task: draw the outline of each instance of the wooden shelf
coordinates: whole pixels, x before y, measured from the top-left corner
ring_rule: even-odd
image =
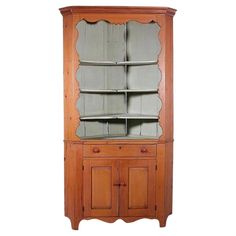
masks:
[[[116,135],[105,135],[93,136],[89,136],[79,137],[83,140],[90,139],[97,139],[95,140],[104,139],[126,139],[133,140],[131,139],[135,140],[150,139],[158,139],[157,137],[153,136],[143,136],[127,135],[122,135],[118,134]]]
[[[80,92],[83,93],[158,93],[158,89],[80,89]]]
[[[158,63],[158,61],[124,61],[120,62],[108,61],[92,61],[84,60],[80,60],[80,65],[87,66],[135,66],[150,65],[154,65]]]
[[[158,116],[154,115],[136,114],[127,114],[123,113],[125,114],[110,114],[92,115],[82,116],[81,115],[80,120],[101,120],[118,119],[142,119],[146,120],[149,119],[158,120],[159,118]]]

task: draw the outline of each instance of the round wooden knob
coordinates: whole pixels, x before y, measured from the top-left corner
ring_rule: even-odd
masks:
[[[99,153],[100,151],[101,150],[97,147],[94,147],[93,150],[94,153]]]
[[[148,151],[146,147],[142,147],[141,150],[142,153],[147,153],[147,151]]]

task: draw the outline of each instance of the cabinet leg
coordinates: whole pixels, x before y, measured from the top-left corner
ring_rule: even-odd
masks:
[[[79,226],[78,222],[76,222],[72,220],[71,222],[71,226],[73,230],[78,230],[78,226]]]
[[[163,219],[159,219],[159,223],[160,227],[165,227],[166,226],[166,222],[167,218],[161,218]]]
[[[168,215],[166,216],[162,216],[158,218],[160,227],[165,227],[166,225],[166,223]]]
[[[79,228],[79,224],[81,220],[82,219],[78,219],[76,220],[77,219],[72,219],[69,217],[68,217],[70,220],[71,224],[71,228],[74,230],[78,230]]]

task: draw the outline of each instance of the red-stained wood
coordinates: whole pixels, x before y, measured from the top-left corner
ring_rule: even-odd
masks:
[[[133,139],[134,140],[130,139],[126,140],[127,139],[105,139],[101,140],[91,139],[80,140],[76,141],[72,140],[65,140],[63,141],[74,143],[74,144],[79,143],[87,145],[89,144],[91,145],[95,145],[102,144],[100,145],[111,144],[147,144],[164,144],[169,142],[173,142],[173,139],[168,141],[155,139],[139,139],[141,140]]]
[[[60,8],[63,17],[64,57],[64,129],[65,151],[65,214],[71,221],[72,228],[77,230],[80,220],[95,218],[108,222],[113,222],[118,219],[130,222],[143,218],[158,219],[161,227],[165,226],[167,217],[172,213],[173,150],[173,17],[176,10],[164,7],[76,7]],[[76,29],[76,25],[82,20],[90,22],[95,22],[99,20],[104,20],[114,24],[123,24],[130,20],[142,23],[156,22],[160,27],[159,37],[161,45],[161,51],[159,57],[159,67],[161,71],[162,77],[159,87],[159,92],[162,103],[160,115],[160,124],[163,130],[162,136],[158,139],[126,140],[81,140],[76,134],[76,130],[79,125],[80,119],[79,112],[76,107],[76,103],[79,98],[79,84],[76,79],[76,72],[79,68],[79,56],[76,50],[76,43],[79,38],[79,33]],[[142,186],[142,190],[148,192],[147,199],[140,191],[135,198],[134,191],[139,182]],[[150,199],[149,187],[145,183],[145,179],[155,192]],[[104,182],[104,190],[98,191],[102,182]],[[147,148],[147,152],[140,152],[143,147]],[[111,203],[111,209],[104,210],[99,208],[108,208]],[[90,198],[92,191],[95,198]],[[130,183],[130,192],[127,188]],[[122,187],[124,183],[128,185]],[[129,178],[131,182],[127,183]],[[147,202],[147,208],[144,207]]]
[[[123,217],[137,216],[150,217],[155,217],[155,184],[156,160],[143,160],[124,160],[120,161],[120,181],[121,185],[120,190],[120,216]]]
[[[104,160],[98,160],[88,159],[83,162],[84,168],[83,172],[84,190],[84,216],[94,216],[92,217],[101,216],[118,216],[118,191],[119,191],[118,187],[113,185],[118,183],[119,179],[118,171],[117,166],[117,161],[108,159]]]
[[[96,219],[109,223],[113,223],[118,220],[120,219],[127,223],[129,223],[142,219],[146,218],[147,219],[157,219],[154,217],[144,217],[134,216],[128,217],[120,216],[118,217],[96,217]],[[93,219],[95,218],[93,217],[85,217],[84,219],[88,220]]]
[[[157,207],[156,216],[160,223],[160,226],[163,227],[166,225],[166,220],[169,215],[172,214],[172,196],[173,168],[173,142],[170,143],[157,145],[157,164],[156,181],[157,185],[156,190],[156,203]]]
[[[146,14],[134,14],[124,13],[120,14],[106,13],[99,13],[93,14],[85,12],[86,13],[81,13],[73,15],[76,22],[78,22],[82,20],[85,20],[92,23],[96,22],[100,20],[103,20],[113,24],[123,24],[128,22],[129,21],[136,21],[140,23],[142,23],[159,22],[163,16],[164,15]]]
[[[165,78],[165,91],[163,92],[165,95],[165,109],[163,109],[165,112],[165,140],[169,140],[168,141],[173,139],[173,18],[169,16],[166,16],[166,41],[165,45],[166,55]]]
[[[144,144],[137,145],[136,143],[135,145],[129,144],[123,144],[115,145],[109,144],[103,145],[99,144],[101,145],[83,145],[83,153],[84,157],[139,157],[137,156],[144,157],[155,157],[156,155],[156,145],[154,144],[150,145]]]
[[[75,51],[75,43],[76,39],[77,31],[75,31],[74,26],[73,15],[66,15],[63,20],[64,50],[64,140],[80,140],[76,136],[76,128],[79,122],[78,112],[76,109],[76,103],[78,98],[78,94],[79,90],[78,83],[76,79],[76,70],[78,61],[78,57]]]
[[[162,103],[162,107],[160,113],[160,123],[163,130],[162,136],[160,137],[160,141],[171,142],[173,141],[173,17],[166,15],[159,23],[161,27],[159,36],[161,44],[161,52],[159,56],[159,65],[161,72],[162,78],[159,87],[159,92]]]
[[[71,224],[73,229],[78,229],[79,222],[83,218],[82,213],[82,177],[82,145],[78,144],[77,145],[69,143],[65,143],[64,169],[64,173],[65,179],[64,177],[65,199],[65,216],[66,216],[71,220]]]
[[[79,13],[93,13],[91,14],[100,13],[104,13],[108,14],[110,13],[114,14],[118,13],[125,14],[133,14],[137,13],[142,14],[162,14],[169,15],[173,16],[175,14],[176,10],[172,8],[166,7],[153,7],[133,6],[69,6],[67,7],[61,8],[59,9],[62,15],[72,14]]]

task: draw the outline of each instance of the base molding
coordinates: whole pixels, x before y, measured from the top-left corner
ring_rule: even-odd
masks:
[[[122,220],[127,223],[130,223],[138,220],[145,219],[157,219],[153,217],[87,217],[83,219],[86,219],[84,220],[96,219],[109,223],[113,223],[118,220]]]
[[[71,223],[71,226],[73,230],[77,230],[79,229],[79,225],[82,220],[88,220],[95,219],[108,223],[113,223],[117,221],[118,220],[122,220],[127,223],[130,223],[138,220],[147,219],[154,220],[158,220],[159,222],[160,227],[164,227],[166,226],[166,222],[169,215],[172,215],[170,214],[166,216],[159,216],[158,218],[154,217],[87,217],[79,219],[73,219],[68,216],[65,215],[65,217],[69,218]]]

